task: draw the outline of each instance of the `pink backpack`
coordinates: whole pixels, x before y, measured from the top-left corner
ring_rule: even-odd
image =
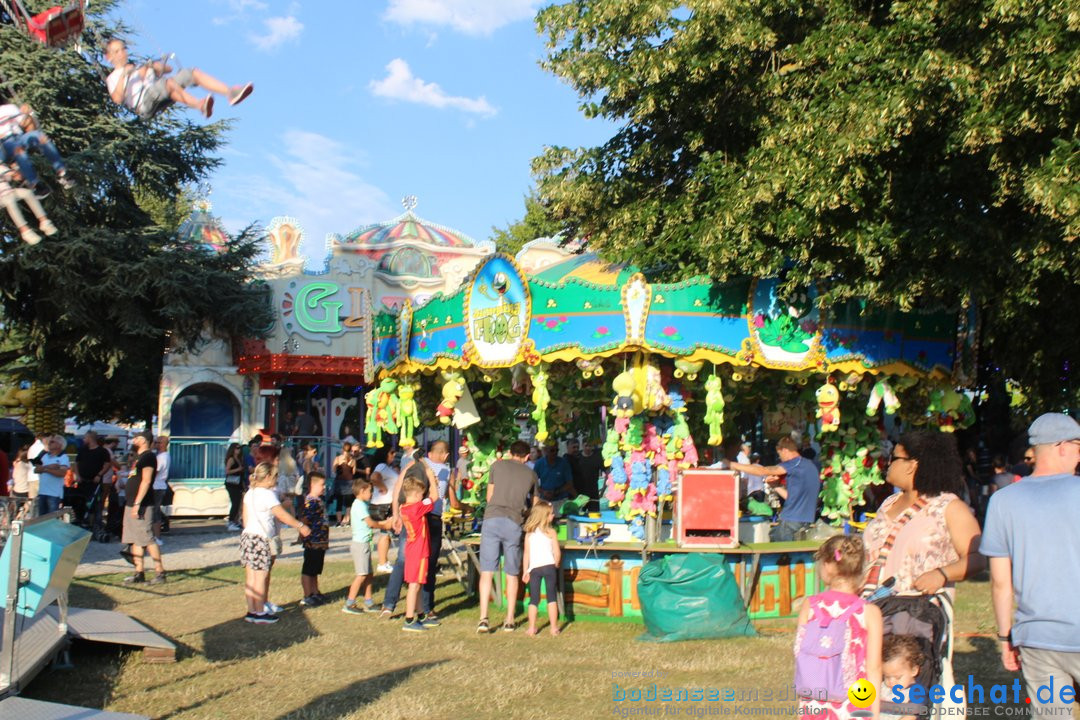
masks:
[[[811,598],[811,619],[805,624],[804,633],[796,653],[795,686],[800,696],[815,699],[825,699],[837,701],[846,699],[849,683],[845,682],[843,667],[844,654],[848,649],[845,642],[850,618],[866,605],[861,598],[855,598],[842,613],[834,618],[820,608],[824,601],[830,600],[831,592]]]

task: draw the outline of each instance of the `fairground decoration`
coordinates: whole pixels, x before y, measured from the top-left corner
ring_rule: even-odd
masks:
[[[467,362],[482,368],[498,368],[509,367],[522,361],[531,319],[531,297],[527,283],[510,257],[498,253],[488,258],[475,272],[465,297],[466,343],[463,355]]]

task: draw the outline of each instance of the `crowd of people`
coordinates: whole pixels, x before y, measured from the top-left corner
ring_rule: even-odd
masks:
[[[977,574],[989,563],[994,612],[1004,669],[1022,672],[1032,698],[1039,686],[1069,687],[1080,679],[1080,620],[1070,599],[1080,580],[1080,527],[1071,515],[1080,498],[1080,424],[1067,415],[1046,414],[1030,425],[1029,446],[1018,467],[996,457],[982,524],[969,487],[971,456],[959,453],[954,435],[932,431],[909,431],[892,444],[885,481],[893,489],[861,533],[831,537],[816,551],[819,577],[827,589],[802,605],[795,645],[797,686],[811,691],[804,704],[841,718],[859,711],[845,691],[859,678],[880,689],[872,712],[918,713],[914,686],[926,680],[926,667],[936,667],[934,682],[951,687],[952,608],[956,583]],[[403,454],[393,448],[365,451],[345,440],[324,474],[315,445],[302,443],[297,461],[282,436],[260,434],[245,447],[233,443],[226,452],[224,474],[230,499],[229,528],[239,531],[240,558],[245,570],[246,621],[259,625],[276,623],[282,608],[270,600],[270,577],[287,528],[294,528],[303,551],[301,606],[316,607],[330,601],[320,584],[332,524],[350,527],[349,550],[355,570],[341,612],[393,618],[405,592],[403,631],[424,633],[441,624],[434,593],[446,511],[462,510],[459,490],[468,470],[467,447],[459,448],[459,463],[451,466],[449,443],[439,439],[422,451]],[[528,585],[528,635],[538,633],[539,605],[546,591],[549,632],[559,634],[557,590],[561,550],[555,534],[553,501],[598,490],[603,465],[594,447],[571,441],[564,456],[551,444],[541,452],[519,439],[491,466],[479,547],[479,634],[495,630],[489,616],[495,572],[505,573],[506,612],[500,629],[515,631],[518,587]],[[87,432],[71,464],[64,436],[43,436],[16,451],[8,481],[15,496],[35,499],[40,514],[71,505],[82,522],[111,524],[118,512],[125,552],[135,569],[125,583],[147,583],[147,554],[153,564],[153,584],[166,582],[160,536],[169,467],[168,437],[137,433],[125,458],[117,452],[115,438],[102,438]],[[728,444],[721,464],[748,477],[747,492],[776,493],[782,501],[772,539],[789,541],[815,520],[820,481],[812,455],[792,437],[776,442],[777,464],[750,463],[749,448]],[[1048,716],[1072,705],[1066,692],[1032,706],[1036,716]],[[389,575],[381,602],[374,600],[374,574]],[[927,621],[929,635],[903,619],[905,613]],[[0,479],[7,473],[7,458],[0,453]],[[393,563],[388,549],[398,543]]]
[[[961,705],[965,701],[949,694],[955,683],[952,670],[952,607],[956,582],[973,576],[989,563],[993,606],[1003,668],[1023,674],[1034,717],[1069,716],[1075,697],[1074,684],[1080,681],[1080,620],[1071,591],[1080,585],[1080,524],[1075,523],[1075,508],[1080,499],[1080,425],[1072,417],[1052,413],[1037,418],[1029,428],[1031,472],[1002,484],[989,498],[983,529],[970,505],[962,499],[963,461],[952,435],[924,430],[901,435],[892,452],[886,480],[896,491],[883,503],[862,534],[831,537],[816,552],[818,571],[828,590],[810,598],[802,607],[795,646],[797,687],[805,696],[806,712],[822,712],[840,718],[857,717],[865,708],[852,700],[847,690],[862,679],[876,689],[872,713],[912,717],[928,702]],[[926,692],[932,683],[945,687],[947,696],[932,701]],[[985,702],[986,692],[976,687],[979,702]],[[931,623],[935,611],[943,622]]]

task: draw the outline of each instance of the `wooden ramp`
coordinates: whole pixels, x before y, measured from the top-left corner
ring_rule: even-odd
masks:
[[[176,645],[132,618],[122,613],[106,610],[75,608],[68,609],[68,635],[81,640],[142,647],[144,662],[167,663],[175,662]],[[47,608],[45,614],[55,621],[59,616],[59,608],[54,605]]]
[[[0,697],[12,690],[17,691],[25,686],[68,645],[68,637],[60,631],[59,625],[53,616],[43,613],[31,619],[20,616],[16,616],[16,641],[14,647],[14,659],[12,676],[9,682],[5,683],[0,679]],[[0,637],[3,631],[3,623],[0,622]],[[0,713],[0,718],[9,717],[3,713]],[[4,614],[0,609],[0,621]]]
[[[24,698],[16,696],[12,696],[0,701],[0,718],[11,718],[21,720],[148,720],[147,716],[125,713],[120,713],[39,701]]]

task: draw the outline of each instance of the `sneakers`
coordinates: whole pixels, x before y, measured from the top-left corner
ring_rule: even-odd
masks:
[[[480,620],[475,631],[479,634],[486,634],[490,633],[490,625],[488,619],[485,618]]]
[[[208,119],[212,116],[214,103],[214,99],[212,95],[210,95],[205,98],[200,107],[200,111],[205,118]]]
[[[434,612],[426,614],[423,614],[418,617],[418,621],[426,627],[437,627],[441,625],[439,618]]]
[[[41,237],[32,229],[28,227],[23,227],[20,231],[21,238],[28,244],[35,245],[41,241]]]
[[[156,544],[160,547],[163,547],[165,543],[163,541],[160,537],[155,537],[154,540]]]
[[[128,576],[123,579],[123,583],[129,585],[138,584],[142,584],[147,582],[144,572],[137,572],[132,575]]]
[[[229,92],[229,105],[237,105],[249,96],[253,90],[253,83],[248,83],[244,85],[233,87]]]
[[[317,607],[325,604],[325,600],[317,594],[313,594],[302,599],[299,604],[305,607]]]
[[[66,190],[73,190],[76,186],[75,181],[71,179],[70,175],[65,171],[58,174],[58,180],[62,188]]]
[[[237,523],[229,522],[226,527],[228,532],[237,532],[242,531],[243,528]]]
[[[391,573],[393,570],[393,565],[389,563],[379,564],[376,569],[378,573]]]
[[[392,618],[393,614],[392,610],[388,608],[383,608],[379,613],[379,620],[388,620]]]
[[[371,611],[367,606],[355,603],[346,603],[342,608],[342,612],[346,614],[359,615],[366,614]]]
[[[159,585],[164,584],[167,580],[167,574],[164,572],[158,572],[152,580],[148,581],[150,585]]]
[[[417,619],[415,619],[411,622],[407,622],[402,626],[402,630],[408,632],[424,632],[427,628]]]
[[[264,605],[263,611],[267,614],[272,614],[276,615],[283,612],[284,608],[269,601],[267,601]]]
[[[54,224],[47,218],[40,221],[39,228],[46,236],[54,236],[58,231]]]
[[[45,199],[50,195],[52,191],[48,184],[42,180],[38,180],[38,182],[31,188],[35,196],[39,199]]]
[[[280,618],[277,615],[265,613],[254,613],[248,612],[243,619],[247,622],[255,624],[272,624],[278,622]]]

